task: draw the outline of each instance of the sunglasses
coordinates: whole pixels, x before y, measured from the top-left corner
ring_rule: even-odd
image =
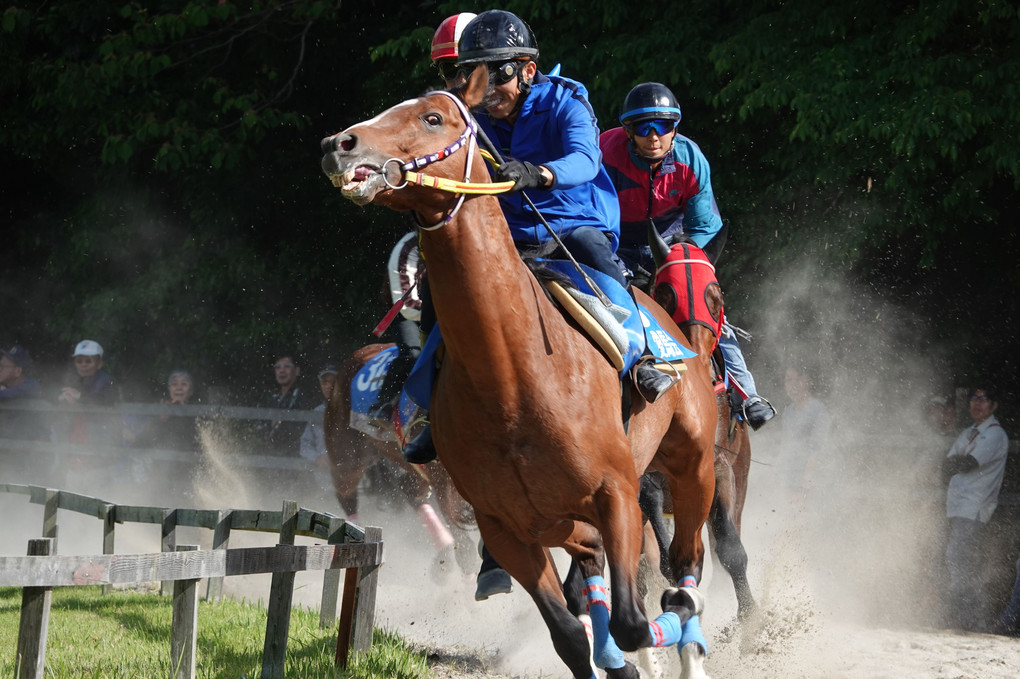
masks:
[[[653,131],[659,136],[664,136],[676,128],[677,122],[669,120],[649,120],[629,125],[632,132],[637,136],[646,137],[650,135]]]
[[[465,68],[458,66],[457,62],[450,60],[452,61],[440,61],[435,63],[440,76],[444,81],[451,82],[457,79],[459,75],[465,72]]]

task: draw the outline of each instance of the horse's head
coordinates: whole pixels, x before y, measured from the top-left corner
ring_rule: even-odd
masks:
[[[653,242],[653,255],[657,265],[652,294],[653,299],[666,310],[691,341],[695,350],[707,357],[716,342],[723,317],[723,295],[715,274],[714,267],[703,251],[691,243],[680,242],[670,248],[663,243],[657,248]]]
[[[321,141],[323,170],[335,186],[341,188],[343,195],[359,205],[375,202],[397,210],[414,209],[419,212],[443,212],[456,199],[453,195],[409,185],[406,173],[427,167],[431,176],[462,181],[489,181],[482,162],[471,164],[467,161],[474,150],[474,124],[467,109],[481,100],[488,82],[486,69],[482,64],[464,84],[450,92],[438,91],[399,104],[368,120],[359,123]],[[467,146],[464,154],[456,152]]]

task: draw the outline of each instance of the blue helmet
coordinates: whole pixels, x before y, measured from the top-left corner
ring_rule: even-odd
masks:
[[[653,82],[646,82],[635,86],[626,96],[623,105],[623,110],[619,119],[621,123],[628,125],[647,120],[669,120],[677,122],[681,119],[681,110],[673,93],[664,84]]]

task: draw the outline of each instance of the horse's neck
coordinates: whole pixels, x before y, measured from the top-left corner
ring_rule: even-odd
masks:
[[[429,288],[449,355],[459,356],[463,360],[492,360],[492,354],[512,350],[512,336],[520,333],[521,324],[529,322],[524,314],[535,308],[536,284],[517,252],[497,199],[488,195],[466,200],[451,222],[438,230],[426,232],[422,241],[428,273]]]
[[[711,361],[711,355],[716,343],[716,335],[710,329],[703,325],[695,323],[688,323],[682,327],[682,330],[689,340],[692,348],[699,356],[699,360],[702,360],[706,365],[710,367]]]

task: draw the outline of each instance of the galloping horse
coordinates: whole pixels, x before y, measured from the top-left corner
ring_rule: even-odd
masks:
[[[395,442],[376,439],[350,426],[349,415],[351,408],[351,384],[360,369],[380,352],[395,345],[389,344],[371,344],[358,349],[341,365],[337,384],[327,404],[324,421],[325,443],[330,462],[331,479],[338,502],[348,518],[356,519],[358,512],[358,487],[366,471],[383,457],[408,472],[399,486],[406,500],[416,511],[428,531],[437,550],[436,563],[441,565],[454,555],[463,571],[468,572],[477,567],[477,557],[465,530],[475,524],[470,508],[457,492],[445,468],[436,461],[422,467],[409,464],[403,458]],[[440,513],[453,533],[443,524],[427,501],[434,491]]]
[[[730,575],[734,585],[738,606],[738,617],[744,619],[754,610],[755,604],[746,575],[747,555],[740,538],[741,518],[746,496],[751,457],[751,447],[746,422],[733,416],[728,395],[720,389],[717,394],[718,412],[715,453],[715,493],[709,518],[710,538],[720,562]],[[698,249],[682,243],[669,247],[655,231],[650,231],[653,255],[658,270],[652,293],[657,302],[670,313],[708,369],[714,371],[711,358],[716,346],[723,316],[723,295],[708,258]],[[662,547],[663,536],[656,529],[656,537]]]
[[[692,585],[669,591],[663,596],[665,612],[650,624],[637,594],[636,579],[642,536],[637,476],[649,466],[662,472],[670,483],[677,525],[670,551],[674,582],[685,585],[700,578],[704,550],[699,533],[708,515],[714,490],[713,451],[716,417],[710,376],[701,362],[691,362],[682,380],[655,403],[646,405],[628,383],[634,407],[625,428],[619,373],[586,336],[564,317],[519,256],[496,198],[488,194],[467,198],[459,187],[491,183],[475,141],[476,125],[467,108],[480,104],[489,81],[483,64],[462,86],[404,102],[323,141],[323,170],[348,198],[361,205],[374,202],[393,209],[413,211],[423,231],[421,245],[429,267],[430,288],[445,347],[430,404],[432,434],[439,456],[462,496],[474,507],[479,531],[492,555],[532,597],[550,631],[555,650],[576,678],[594,677],[585,624],[568,612],[550,547],[563,547],[589,578],[600,577],[607,562],[611,580],[612,612],[604,631],[591,613],[596,647],[602,630],[625,652],[652,645],[681,644],[681,657],[692,672],[703,672],[703,645],[683,642],[688,625],[694,626],[705,601]],[[685,345],[686,339],[665,312],[639,291],[636,295],[664,328]],[[610,676],[636,676],[633,664],[609,666]],[[432,177],[411,173],[429,164]],[[438,189],[453,185],[453,194]]]

